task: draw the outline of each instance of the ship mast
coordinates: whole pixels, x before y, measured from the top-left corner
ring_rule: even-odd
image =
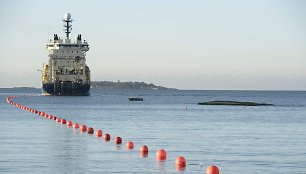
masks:
[[[64,30],[66,34],[66,39],[69,39],[69,34],[70,34],[72,29],[71,26],[72,28],[71,21],[72,23],[71,15],[70,13],[66,13],[64,16],[63,23],[64,23],[63,27],[64,25]]]

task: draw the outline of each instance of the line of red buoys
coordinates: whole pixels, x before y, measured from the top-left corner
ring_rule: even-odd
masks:
[[[115,144],[121,144],[122,142],[122,138],[120,137],[116,137],[115,140]]]
[[[62,119],[61,122],[62,124],[66,124],[66,119]]]
[[[96,137],[101,137],[102,135],[102,130],[100,129],[96,131]]]
[[[82,132],[86,132],[87,130],[87,126],[85,125],[81,125],[80,130]]]
[[[79,128],[79,124],[78,123],[74,123],[76,124],[73,124],[73,128],[78,129]]]
[[[182,156],[178,156],[180,157],[177,157],[175,162],[176,168],[181,169],[185,168],[186,166],[186,159]]]
[[[144,154],[147,154],[149,151],[147,146],[146,145],[142,145],[140,148],[140,152]]]
[[[91,127],[89,127],[87,131],[89,135],[90,134],[93,134],[94,133],[94,129]]]
[[[134,143],[131,141],[127,141],[126,146],[127,149],[130,150],[134,148]]]
[[[62,124],[66,124],[68,128],[69,127],[73,127],[75,129],[81,128],[80,129],[81,132],[86,132],[86,130],[88,134],[94,134],[94,128],[91,127],[87,128],[87,126],[83,124],[80,128],[78,123],[74,123],[74,125],[72,121],[66,121],[66,119],[62,119],[60,118],[44,112],[21,105],[10,100],[13,98],[17,98],[17,96],[9,96],[7,97],[6,98],[6,102],[14,106],[30,112],[36,114],[54,121],[59,122]],[[176,158],[175,164],[177,169],[182,170],[180,169],[185,169],[186,165],[187,165],[186,160],[183,156],[180,156]],[[160,149],[156,151],[156,159],[159,160],[166,160],[167,156],[167,152],[163,149]],[[206,174],[219,174],[219,169],[216,165],[211,165],[207,167]],[[143,144],[140,148],[140,156],[143,157],[147,157],[149,151],[147,146]],[[134,143],[131,141],[127,141],[126,146],[126,150],[130,150],[134,148]],[[118,144],[122,144],[122,138],[118,136],[118,137],[115,138],[115,144],[120,145]],[[100,129],[96,131],[96,137],[102,137],[102,133],[103,133],[101,129]],[[103,137],[105,141],[110,141],[110,134],[106,133]]]
[[[208,166],[206,173],[209,174],[219,174],[219,170],[217,166],[211,165],[212,166]]]
[[[158,151],[157,149],[156,156],[157,160],[166,160],[167,156],[167,154],[165,150],[163,149],[159,149]]]
[[[60,118],[56,118],[56,122],[61,122],[61,119]]]
[[[66,123],[67,127],[71,127],[72,125],[72,121],[69,121]]]
[[[106,141],[110,141],[110,134],[106,133],[105,135],[104,133],[104,140]]]

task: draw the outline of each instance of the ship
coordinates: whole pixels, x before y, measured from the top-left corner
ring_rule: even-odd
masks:
[[[83,35],[79,34],[74,42],[72,42],[69,36],[71,32],[72,28],[71,22],[73,21],[70,13],[65,13],[63,20],[64,31],[66,35],[65,39],[60,38],[57,34],[54,34],[53,39],[50,39],[46,46],[48,53],[49,60],[47,64],[43,64],[42,75],[42,91],[43,95],[64,96],[86,96],[90,95],[90,70],[86,63],[86,53],[89,49],[89,46],[86,40],[82,40],[82,36]]]

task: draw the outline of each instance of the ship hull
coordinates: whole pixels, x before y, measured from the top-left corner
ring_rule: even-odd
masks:
[[[43,83],[42,86],[43,95],[63,96],[87,96],[91,94],[89,92],[90,88],[90,84],[88,83],[84,83],[66,82],[59,82],[57,83]]]

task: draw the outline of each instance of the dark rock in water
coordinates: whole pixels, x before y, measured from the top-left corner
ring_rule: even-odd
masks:
[[[273,106],[273,104],[261,103],[251,102],[247,102],[231,101],[210,101],[206,102],[201,102],[197,104],[202,105],[224,105],[239,106]]]
[[[129,97],[129,99],[128,97],[129,101],[143,101],[143,98],[139,97]]]

